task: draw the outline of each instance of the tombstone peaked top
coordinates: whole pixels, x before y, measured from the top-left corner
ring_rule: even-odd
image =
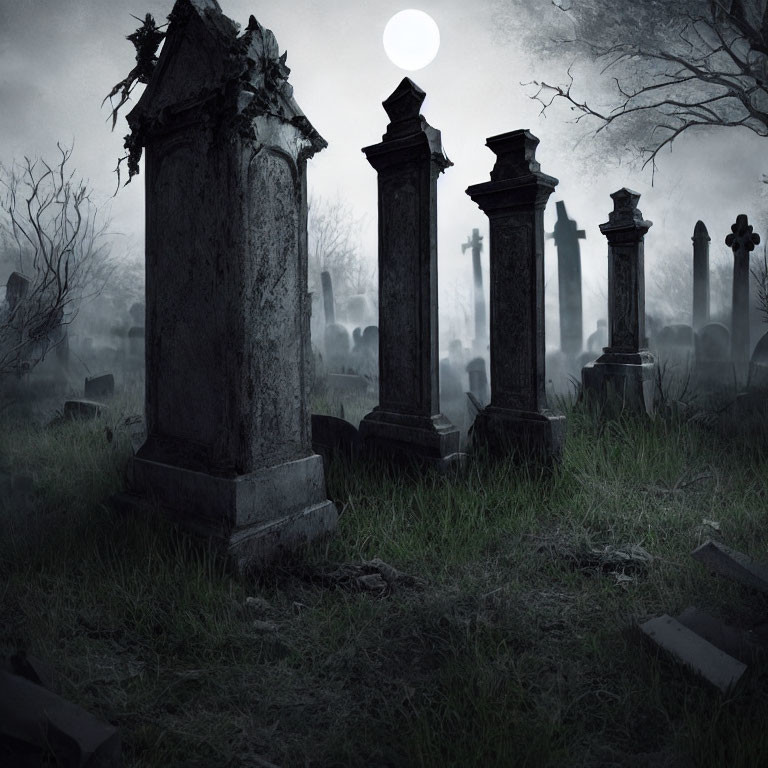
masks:
[[[243,34],[238,36],[240,26],[223,14],[217,0],[177,0],[169,16],[169,25],[164,45],[150,81],[134,109],[126,116],[134,141],[144,146],[147,135],[164,132],[168,124],[198,118],[209,119],[212,126],[218,124],[221,116],[228,117],[242,134],[251,134],[251,120],[259,115],[269,115],[295,126],[309,145],[304,151],[308,157],[326,147],[327,143],[313,127],[293,98],[293,87],[287,82],[290,71],[286,64],[287,51],[281,57],[275,35],[251,16]]]
[[[696,242],[697,241],[709,242],[711,239],[708,233],[706,226],[703,221],[699,220],[695,225],[694,232],[692,237],[692,241]]]
[[[453,165],[444,152],[441,140],[441,132],[429,125],[419,110],[426,96],[425,92],[409,78],[405,77],[389,97],[381,103],[390,119],[381,143],[362,148],[370,163],[376,167],[382,162],[387,163],[403,149],[407,154],[413,147],[424,146],[425,139],[431,158],[436,163],[438,174]],[[387,155],[391,159],[383,159]]]
[[[637,207],[641,194],[625,187],[609,195],[614,200],[614,210],[609,213],[609,221],[598,226],[603,234],[616,230],[641,230],[645,233],[652,225],[652,221],[644,220],[641,212]]]
[[[760,238],[759,234],[753,232],[753,226],[748,224],[748,217],[744,214],[739,214],[735,222],[731,227],[731,233],[726,237],[725,242],[735,253],[740,250],[748,253],[752,251],[756,245],[760,243]]]

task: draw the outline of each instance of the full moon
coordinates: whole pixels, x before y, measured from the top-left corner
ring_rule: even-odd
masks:
[[[412,71],[424,68],[436,57],[440,43],[440,36],[437,24],[428,14],[420,10],[408,9],[397,13],[387,22],[383,35],[383,45],[388,58],[399,68]]]

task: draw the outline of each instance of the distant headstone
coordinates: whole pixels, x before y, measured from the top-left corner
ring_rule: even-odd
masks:
[[[549,410],[545,390],[544,245],[543,211],[558,180],[541,172],[535,154],[539,139],[526,130],[517,130],[489,138],[486,143],[496,157],[490,181],[468,187],[466,193],[489,216],[491,317],[490,340],[490,404],[476,417],[473,429],[473,441],[486,443],[492,455],[516,454],[519,458],[547,464],[561,460],[565,436],[565,417]]]
[[[325,322],[325,326],[335,324],[335,306],[332,281],[329,271],[322,271],[321,276]]]
[[[337,511],[326,495],[322,458],[313,453],[308,392],[310,369],[306,175],[308,159],[327,146],[295,102],[287,67],[274,36],[251,16],[242,34],[214,0],[176,0],[160,56],[142,96],[127,118],[135,139],[144,147],[146,174],[146,403],[147,439],[133,460],[135,486],[182,526],[201,535],[232,558],[238,569],[258,568],[327,533],[336,526]]]
[[[744,366],[748,363],[750,350],[749,300],[749,281],[750,273],[749,254],[760,241],[759,235],[753,232],[753,227],[748,224],[748,217],[741,213],[731,227],[731,233],[726,238],[726,244],[732,249],[734,256],[732,314],[731,331],[731,353],[733,361],[738,366]]]
[[[8,306],[9,311],[13,312],[18,305],[28,294],[31,283],[31,279],[18,272],[12,272],[7,281],[6,286],[5,301]]]
[[[346,318],[346,322],[362,327],[376,324],[378,320],[375,306],[371,298],[365,294],[356,294],[347,298],[345,304]]]
[[[348,368],[350,361],[350,336],[349,332],[345,326],[338,323],[327,324],[324,332],[325,360],[326,368],[329,373],[344,373]]]
[[[467,365],[466,370],[469,380],[469,390],[473,395],[476,401],[483,407],[487,405],[490,399],[489,392],[489,386],[485,359],[481,357],[473,358]]]
[[[550,236],[554,238],[558,254],[558,280],[559,302],[560,348],[568,358],[574,358],[582,351],[583,343],[581,259],[579,241],[587,236],[585,231],[578,229],[575,221],[568,218],[564,201],[556,201],[557,219],[553,232]]]
[[[685,324],[673,324],[661,328],[655,339],[655,348],[661,360],[687,366],[693,359],[695,344],[695,335],[692,327]]]
[[[601,403],[615,403],[618,407],[649,414],[654,410],[654,380],[655,360],[646,347],[645,319],[644,237],[653,223],[644,219],[637,205],[641,194],[625,188],[612,194],[614,209],[609,215],[609,221],[599,226],[608,241],[608,312],[609,342],[602,356],[582,369],[582,383],[585,394]]]
[[[768,333],[765,333],[760,339],[754,349],[750,361],[750,365],[747,389],[753,392],[759,392],[768,394]]]
[[[597,320],[596,330],[588,337],[587,348],[590,353],[601,354],[608,343],[608,327],[607,320],[603,318]]]
[[[444,467],[462,459],[459,453],[460,433],[440,411],[437,285],[437,176],[452,164],[443,153],[439,131],[431,127],[418,112],[426,94],[407,76],[383,103],[390,121],[381,143],[363,148],[368,161],[377,170],[379,203],[379,405],[360,422],[360,434],[366,451],[416,459],[418,463]]]
[[[695,362],[693,372],[693,384],[696,390],[706,393],[735,394],[737,389],[736,374],[734,364],[731,358],[731,337],[730,332],[726,326],[720,323],[706,323],[695,335]]]
[[[144,302],[136,302],[130,306],[129,313],[135,326],[144,326],[146,321],[146,307]]]
[[[109,373],[85,378],[84,397],[87,399],[98,399],[111,397],[114,393],[115,382],[113,373]]]
[[[134,357],[143,357],[145,352],[145,328],[141,326],[135,326],[130,328],[128,332],[129,354]]]
[[[104,407],[102,403],[85,399],[75,399],[64,402],[64,417],[72,419],[90,419],[100,416],[103,408]]]
[[[702,221],[697,221],[692,238],[693,246],[693,301],[692,324],[694,330],[698,330],[709,321],[710,308],[709,281],[709,243],[711,239],[706,227]]]
[[[484,352],[488,342],[487,319],[483,281],[481,255],[482,249],[482,238],[479,233],[479,229],[475,228],[467,242],[462,245],[462,253],[471,248],[473,271],[473,297],[475,328],[475,337],[473,341],[473,349],[478,353]]]

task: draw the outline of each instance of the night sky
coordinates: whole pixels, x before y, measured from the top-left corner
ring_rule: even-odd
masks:
[[[221,0],[222,11],[244,27],[250,14],[275,33],[281,51],[286,50],[297,102],[330,146],[309,163],[309,186],[313,195],[346,197],[368,221],[361,242],[371,255],[376,247],[376,176],[359,149],[379,141],[388,121],[381,104],[406,74],[428,93],[422,112],[432,126],[441,129],[445,151],[454,164],[438,181],[441,323],[450,311],[450,297],[470,285],[471,259],[460,247],[475,226],[487,233],[486,219],[464,193],[466,186],[488,180],[494,155],[484,146],[487,136],[526,127],[542,140],[537,155],[543,171],[560,179],[544,219],[549,232],[554,224],[554,201],[564,199],[569,213],[588,234],[582,245],[586,337],[598,316],[605,316],[606,243],[596,226],[607,219],[610,193],[625,185],[641,193],[640,209],[655,224],[646,239],[646,274],[649,305],[661,299],[653,278],[655,265],[665,259],[690,259],[692,230],[697,219],[704,219],[712,238],[712,261],[730,254],[723,241],[738,213],[745,212],[765,238],[765,184],[760,183],[765,142],[746,131],[695,132],[676,141],[672,153],[662,153],[653,188],[650,173],[611,157],[596,160],[582,129],[565,121],[574,116],[564,109],[539,116],[540,107],[520,83],[536,78],[561,78],[573,55],[539,60],[535,54],[535,35],[547,34],[562,17],[546,0],[530,0],[539,27],[516,29],[501,0],[433,0],[412,5],[386,0],[283,0],[279,2]],[[56,141],[75,142],[74,161],[79,172],[90,180],[98,198],[112,206],[113,230],[122,233],[115,250],[141,252],[143,240],[143,174],[112,198],[117,180],[113,172],[128,127],[122,116],[111,133],[108,105],[100,106],[105,94],[133,68],[133,46],[125,39],[148,11],[162,21],[174,5],[170,0],[0,0],[0,161],[6,164],[24,155],[54,157]],[[435,60],[424,69],[410,73],[399,69],[386,58],[381,41],[384,26],[393,13],[414,6],[432,15],[441,30],[441,48]],[[557,288],[555,250],[551,239],[547,245],[548,329],[552,327]],[[600,98],[600,92],[584,89],[580,93]]]

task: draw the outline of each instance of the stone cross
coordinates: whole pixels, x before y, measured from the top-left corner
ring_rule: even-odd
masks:
[[[554,229],[547,237],[554,238],[558,254],[558,274],[561,351],[571,358],[575,357],[582,351],[583,343],[581,260],[580,254],[579,239],[585,239],[586,235],[584,230],[577,229],[576,222],[568,218],[564,201],[556,201],[557,219]]]
[[[475,337],[473,346],[476,352],[484,353],[487,343],[486,309],[483,282],[481,255],[482,249],[482,237],[479,233],[479,229],[473,229],[471,238],[461,246],[463,253],[470,249],[472,250],[474,314],[475,318]]]
[[[749,295],[750,258],[749,254],[760,241],[760,237],[748,223],[748,216],[740,213],[731,228],[731,233],[726,238],[725,243],[732,249],[734,256],[731,337],[731,352],[734,363],[745,364],[749,362],[750,356]]]
[[[497,157],[489,181],[469,187],[465,192],[489,216],[490,268],[490,347],[491,387],[490,404],[477,415],[473,429],[474,439],[486,443],[493,454],[513,453],[523,460],[531,459],[548,463],[561,459],[565,433],[565,418],[549,412],[545,392],[544,280],[544,239],[543,214],[546,203],[558,180],[541,172],[534,155],[539,140],[527,130],[517,130],[489,138],[486,144]]]
[[[365,451],[415,459],[420,463],[442,467],[459,459],[459,431],[440,413],[437,284],[437,176],[452,164],[443,152],[440,132],[430,126],[419,112],[426,93],[406,76],[383,104],[390,121],[381,143],[363,148],[366,157],[378,174],[379,296],[379,405],[360,422],[360,433]]]
[[[709,281],[709,246],[710,238],[706,227],[702,221],[697,221],[692,238],[693,246],[693,301],[692,326],[696,332],[709,322],[710,310]]]
[[[311,362],[307,278],[307,160],[327,146],[297,105],[274,35],[252,17],[242,35],[214,0],[177,0],[163,48],[149,83],[128,119],[134,137],[144,145],[146,158],[146,439],[133,462],[137,489],[187,528],[209,538],[244,568],[255,567],[335,528],[338,511],[326,497],[322,458],[312,452],[308,388]]]
[[[321,271],[321,278],[324,306],[325,325],[335,324],[335,306],[332,281],[329,271]]]
[[[645,346],[644,236],[652,225],[651,221],[644,220],[637,206],[641,194],[624,188],[612,194],[614,209],[609,215],[609,221],[599,226],[608,241],[608,344],[603,355],[582,370],[583,389],[588,396],[596,396],[600,402],[617,396],[616,405],[649,413],[653,412],[654,358]]]

